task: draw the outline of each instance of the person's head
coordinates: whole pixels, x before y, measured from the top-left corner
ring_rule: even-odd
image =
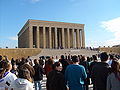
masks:
[[[34,59],[34,64],[39,64],[39,61],[36,59]]]
[[[107,61],[108,59],[108,54],[105,52],[104,52],[100,54],[100,57],[101,61]]]
[[[25,63],[29,63],[29,60],[27,59],[25,59]]]
[[[30,76],[33,77],[34,73],[35,73],[33,67],[28,64],[23,64],[22,66],[23,68],[27,68],[30,72]]]
[[[113,62],[112,60],[111,69],[112,67],[112,72],[120,72],[120,63],[118,61],[114,60]]]
[[[61,59],[64,59],[64,55],[61,55]]]
[[[9,61],[5,60],[2,60],[0,63],[0,77],[2,75],[9,70],[10,65]]]
[[[21,59],[21,63],[24,64],[26,63],[26,60],[23,56]]]
[[[29,58],[30,58],[30,56],[26,57]]]
[[[110,60],[113,60],[114,58],[114,56],[112,55],[110,55]]]
[[[90,57],[87,57],[87,61],[90,62],[91,61]]]
[[[12,69],[12,65],[9,61],[8,64],[6,68],[6,71],[10,71]]]
[[[86,60],[84,55],[83,57],[82,55],[81,60],[81,61],[85,61]]]
[[[2,60],[2,56],[0,54],[0,62]]]
[[[97,59],[96,55],[92,55],[93,60],[97,60]]]
[[[53,71],[54,70],[62,71],[62,64],[59,62],[55,62],[52,67]]]
[[[18,71],[18,77],[21,78],[26,79],[30,81],[31,77],[30,76],[30,71],[26,68],[21,66]]]
[[[48,65],[52,65],[54,63],[53,60],[54,59],[49,58],[47,62]]]
[[[0,61],[0,78],[2,78],[2,76],[6,69],[5,66],[6,68],[6,62],[2,61]]]
[[[72,59],[73,63],[79,62],[78,58],[75,54],[75,56],[72,56]]]

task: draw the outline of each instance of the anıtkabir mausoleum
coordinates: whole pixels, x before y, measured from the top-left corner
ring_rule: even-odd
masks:
[[[52,49],[63,48],[69,49],[70,48],[84,48],[85,46],[85,41],[84,28],[84,24],[72,23],[58,22],[54,21],[50,21],[34,20],[28,20],[24,26],[23,27],[18,34],[18,47],[21,48],[48,48]]]

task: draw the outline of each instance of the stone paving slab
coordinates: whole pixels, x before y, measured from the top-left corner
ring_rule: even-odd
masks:
[[[45,75],[43,76],[42,85],[42,90],[46,90],[46,80],[47,80]],[[93,85],[89,85],[89,90],[93,90],[93,87],[92,89]]]

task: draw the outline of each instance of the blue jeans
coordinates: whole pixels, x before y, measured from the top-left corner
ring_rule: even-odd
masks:
[[[42,90],[41,83],[40,81],[34,81],[35,86],[35,90]]]

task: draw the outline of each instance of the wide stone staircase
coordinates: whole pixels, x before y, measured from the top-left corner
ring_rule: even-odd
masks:
[[[99,53],[97,52],[99,51],[95,51],[86,49],[42,49],[42,50],[38,55],[30,57],[33,59],[37,58],[35,59],[37,59],[41,56],[47,56],[56,57],[56,55],[59,59],[61,55],[66,55],[64,54],[69,55],[69,54],[72,55],[78,55],[91,56]]]

